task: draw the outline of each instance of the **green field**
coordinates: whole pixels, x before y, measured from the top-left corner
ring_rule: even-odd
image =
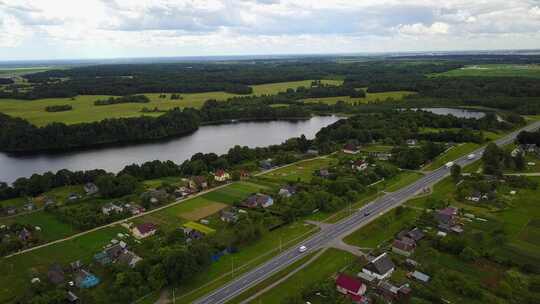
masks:
[[[339,101],[343,101],[347,103],[357,103],[355,102],[364,103],[379,102],[383,102],[390,98],[396,101],[400,101],[406,96],[411,95],[416,93],[408,91],[392,91],[394,92],[372,93],[366,93],[366,98],[352,98],[349,96],[334,97],[318,98],[312,98],[304,99],[305,102],[312,103],[317,103],[321,102],[327,104],[334,104]]]
[[[261,303],[265,304],[282,303],[288,297],[299,293],[305,288],[313,284],[326,280],[346,266],[352,263],[357,258],[348,252],[330,248],[309,265],[302,269],[286,280],[274,288],[265,293],[253,301],[253,303]]]
[[[28,287],[33,276],[38,272],[43,274],[51,264],[56,263],[66,264],[75,261],[79,259],[85,263],[91,261],[93,255],[98,251],[120,232],[125,232],[125,229],[120,227],[103,229],[77,238],[30,252],[9,258],[4,258],[0,259],[0,269],[2,269],[2,274],[0,277],[0,303],[6,303],[16,295],[21,295]],[[46,279],[42,277],[42,282]]]
[[[38,126],[42,126],[52,122],[62,122],[68,124],[73,124],[85,122],[99,121],[107,118],[130,117],[137,117],[142,115],[141,109],[145,107],[153,109],[155,107],[161,110],[166,110],[178,107],[183,108],[189,107],[200,108],[207,99],[225,100],[238,95],[222,92],[207,92],[205,93],[197,93],[181,94],[183,100],[171,100],[168,93],[166,99],[159,99],[159,93],[144,94],[150,98],[151,102],[143,104],[137,103],[128,103],[103,106],[95,106],[93,101],[110,97],[102,95],[81,95],[76,97],[72,100],[69,98],[55,98],[31,100],[0,99],[0,112],[13,116],[23,118]],[[311,80],[265,84],[253,86],[253,95],[274,94],[284,91],[289,88],[296,88],[302,86],[310,86]],[[62,112],[46,112],[45,107],[53,105],[60,105],[63,104],[71,104],[74,110]],[[342,81],[327,80],[323,80],[323,83],[338,84]],[[143,115],[155,116],[161,115],[161,113],[147,113]]]
[[[540,78],[540,65],[536,64],[513,65],[511,64],[487,64],[483,65],[472,65],[438,74],[430,75],[433,77],[459,77],[470,76],[477,77],[481,76],[490,77],[527,77]]]
[[[378,219],[359,229],[344,238],[346,243],[364,248],[375,248],[383,242],[392,238],[394,234],[409,226],[418,215],[419,211],[415,209],[408,208],[404,208],[401,214],[396,214],[396,209],[392,210],[380,217]]]
[[[247,182],[243,181],[228,186],[208,193],[201,196],[205,199],[219,202],[231,205],[235,203],[243,200],[249,196],[250,194],[268,190],[268,187],[251,182]]]
[[[32,226],[39,226],[42,230],[37,234],[43,241],[47,242],[63,238],[74,234],[80,231],[69,225],[60,221],[53,215],[44,211],[38,211],[27,214],[22,214],[18,216],[4,219],[0,219],[0,224],[5,224],[7,225],[15,223]]]
[[[21,76],[27,74],[41,72],[49,70],[51,70],[53,67],[42,66],[44,67],[30,67],[8,68],[0,68],[0,77],[8,77]],[[55,69],[59,69],[62,67],[55,67],[53,68]]]
[[[481,147],[481,144],[469,143],[464,143],[450,148],[449,150],[444,153],[440,155],[432,162],[422,169],[429,171],[437,169],[442,166],[447,162],[452,161],[473,151]]]
[[[336,163],[336,160],[332,158],[317,158],[317,159],[301,162],[282,168],[273,171],[265,174],[262,176],[263,178],[277,181],[286,182],[295,182],[301,180],[304,182],[309,182],[313,176],[313,173],[317,170],[331,166]]]

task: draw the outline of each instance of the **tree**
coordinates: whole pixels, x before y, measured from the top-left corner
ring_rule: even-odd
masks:
[[[464,248],[460,254],[460,258],[468,262],[473,262],[479,258],[479,254],[472,248],[468,246]]]
[[[458,182],[460,180],[461,176],[461,166],[457,165],[459,164],[454,164],[451,168],[451,175],[454,181],[454,182]]]

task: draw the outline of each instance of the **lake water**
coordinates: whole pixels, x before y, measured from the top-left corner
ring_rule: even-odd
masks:
[[[483,112],[471,110],[454,108],[422,108],[422,110],[430,112],[435,114],[442,115],[452,115],[459,118],[473,118],[478,119],[484,117],[486,114]]]
[[[17,156],[0,152],[0,181],[12,182],[19,177],[27,177],[34,173],[55,172],[61,169],[78,170],[86,170],[99,168],[112,172],[117,172],[127,165],[135,163],[139,164],[153,160],[171,160],[179,164],[197,152],[222,154],[227,152],[230,148],[236,145],[255,147],[260,147],[279,144],[292,137],[297,137],[303,134],[308,138],[313,138],[320,129],[335,122],[341,118],[334,116],[317,116],[305,121],[276,121],[254,122],[241,122],[232,124],[203,126],[191,135],[164,141],[117,147],[111,147],[62,153],[51,153]]]

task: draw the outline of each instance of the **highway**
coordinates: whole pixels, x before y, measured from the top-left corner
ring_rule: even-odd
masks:
[[[450,170],[444,166],[427,174],[416,182],[397,191],[387,194],[355,211],[348,217],[316,234],[292,248],[287,250],[263,264],[241,275],[235,279],[205,296],[193,302],[197,304],[218,304],[225,303],[280,271],[304,256],[306,252],[300,253],[297,248],[302,245],[308,248],[307,252],[325,247],[334,240],[342,238],[388,211],[402,204],[424,189],[438,182],[450,174]],[[535,122],[496,141],[496,145],[505,145],[513,142],[519,133],[524,130],[532,131],[540,128],[540,122]],[[477,156],[473,159],[468,159],[466,155],[453,161],[462,167],[472,163],[480,158],[486,147],[482,147],[472,153]]]

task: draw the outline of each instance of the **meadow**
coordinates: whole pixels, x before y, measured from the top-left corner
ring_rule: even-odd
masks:
[[[394,92],[370,93],[366,93],[366,98],[353,98],[349,96],[332,97],[320,98],[310,98],[302,100],[308,103],[317,103],[334,104],[339,101],[343,101],[347,103],[360,103],[364,104],[376,102],[383,102],[389,99],[396,101],[400,101],[405,97],[416,93],[408,91],[392,91]]]
[[[429,75],[432,77],[501,77],[527,77],[540,78],[540,65],[536,64],[525,64],[521,65],[503,64],[487,64],[483,65],[474,65],[468,66],[458,69],[452,70],[442,73]]]
[[[320,169],[327,168],[337,163],[337,160],[333,158],[319,158],[315,159],[301,162],[282,168],[272,171],[261,176],[261,178],[272,181],[291,182],[296,182],[300,180],[304,182],[309,182],[312,178],[314,172]]]
[[[80,95],[73,98],[53,98],[33,100],[0,99],[0,112],[16,117],[25,119],[37,126],[43,126],[53,122],[62,122],[68,124],[74,124],[86,122],[100,121],[107,118],[134,117],[138,117],[143,115],[158,116],[163,113],[142,113],[141,110],[145,107],[151,109],[156,107],[160,110],[167,110],[175,108],[200,108],[206,100],[213,99],[222,101],[239,95],[223,92],[207,92],[203,93],[191,93],[181,94],[183,99],[175,100],[170,99],[171,94],[165,94],[168,98],[158,98],[162,94],[156,93],[144,94],[152,101],[143,104],[139,103],[128,103],[103,106],[95,106],[94,101],[101,99],[106,99],[110,97],[105,95]],[[253,90],[253,95],[274,94],[285,91],[289,88],[297,88],[302,86],[309,87],[313,80],[305,80],[303,81],[298,81],[257,85],[252,86]],[[46,106],[61,105],[68,104],[74,108],[70,111],[58,112],[45,112]],[[322,80],[323,83],[340,85],[341,81],[333,80]]]

